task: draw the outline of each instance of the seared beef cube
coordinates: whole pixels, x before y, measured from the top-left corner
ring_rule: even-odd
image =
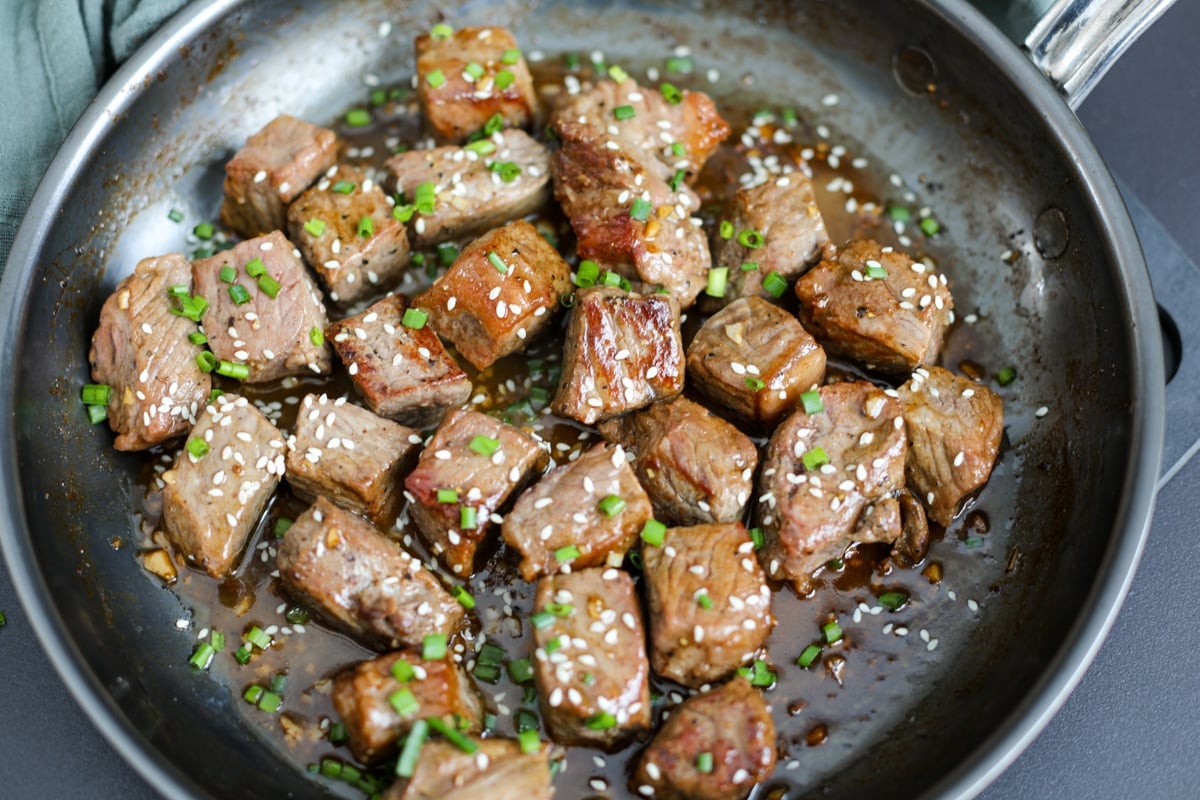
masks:
[[[611,555],[620,560],[636,539],[652,512],[650,501],[625,457],[624,448],[598,444],[573,461],[556,468],[520,496],[512,510],[505,517],[501,531],[505,542],[521,554],[520,573],[525,580],[532,581],[540,575],[606,564]],[[579,553],[570,557],[564,557],[564,549],[573,547]]]
[[[758,297],[746,297],[733,302],[707,320],[694,337],[687,351],[687,372],[693,387],[708,398],[749,421],[772,427],[799,402],[801,394],[814,388],[823,379],[826,363],[825,352],[791,314]]]
[[[168,536],[190,561],[214,577],[223,577],[231,572],[261,517],[285,469],[283,436],[258,410],[243,397],[225,393],[201,412],[187,446],[181,449],[172,468],[163,474],[163,523]]]
[[[372,305],[363,312],[330,325],[327,335],[355,385],[367,404],[376,414],[419,428],[438,423],[448,408],[460,405],[469,399],[472,389],[471,381],[421,315],[404,325],[407,302],[402,295],[390,295]]]
[[[634,469],[651,499],[657,519],[680,525],[736,521],[740,518],[749,498],[758,457],[754,444],[733,425],[683,396],[673,400],[654,404],[644,411],[602,424],[599,429],[606,439],[621,443],[636,454]]]
[[[724,220],[732,223],[734,234],[727,239],[717,237],[714,241],[714,263],[729,269],[727,288],[719,303],[724,304],[742,297],[756,296],[771,299],[776,296],[763,288],[763,279],[772,272],[789,281],[821,257],[822,248],[829,240],[821,214],[815,200],[812,184],[803,172],[797,171],[754,187],[739,189],[724,216]],[[758,233],[763,239],[760,247],[750,247],[742,242],[756,243],[746,232]]]
[[[195,323],[173,312],[169,289],[180,286],[191,293],[191,267],[182,255],[172,254],[140,261],[132,274],[121,281],[102,307],[98,328],[93,334],[89,358],[93,381],[112,387],[107,409],[108,423],[117,436],[113,445],[119,450],[143,450],[187,432],[202,407],[207,401],[211,387],[211,377],[200,370],[195,357],[201,352],[187,337],[198,330]]]
[[[522,348],[551,324],[561,296],[571,290],[570,268],[560,255],[528,221],[519,220],[480,236],[465,247],[451,268],[428,290],[414,299],[413,305],[428,312],[433,329],[454,344],[458,352],[478,369],[484,369],[500,358]]]
[[[482,728],[483,706],[471,678],[452,659],[424,660],[420,648],[403,650],[361,662],[339,674],[334,681],[331,697],[333,705],[345,726],[350,748],[356,758],[363,763],[374,762],[392,753],[399,738],[406,735],[416,720],[437,717],[452,725],[464,724],[467,730],[477,731]],[[419,705],[416,709],[402,716],[388,698],[407,688]]]
[[[620,146],[603,128],[565,120],[555,127],[562,146],[553,158],[555,194],[577,237],[577,254],[640,283],[638,288],[665,287],[684,309],[690,306],[704,287],[711,260],[707,241],[697,218],[691,216],[699,207],[699,199],[689,186],[679,183],[675,191],[650,163],[651,156]]]
[[[507,126],[526,127],[538,116],[538,100],[529,70],[512,34],[501,26],[465,27],[444,38],[423,33],[415,38],[418,96],[424,116],[440,141],[459,143],[482,128],[494,114],[500,114]]]
[[[903,488],[907,439],[899,402],[871,383],[855,381],[821,387],[819,391],[823,410],[810,414],[800,407],[776,431],[769,441],[758,489],[759,501],[758,515],[767,543],[759,554],[769,577],[790,580],[801,595],[811,591],[810,574],[857,542],[894,541],[900,534],[898,515],[886,515],[897,521],[884,525],[872,524],[870,508]]]
[[[229,250],[193,263],[195,294],[206,299],[211,305],[204,319],[209,348],[218,359],[248,367],[248,374],[240,379],[245,383],[261,383],[292,375],[328,374],[331,368],[330,350],[320,337],[327,319],[319,291],[292,244],[279,231],[242,242]]]
[[[516,741],[507,739],[469,737],[479,750],[471,754],[446,741],[430,740],[423,745],[413,776],[410,780],[398,779],[383,795],[382,800],[524,800],[549,800],[553,795],[549,760],[551,748],[544,744],[537,752],[525,753]]]
[[[577,291],[575,304],[570,313],[563,356],[563,373],[551,407],[555,412],[589,425],[648,405],[656,400],[677,396],[683,388],[684,360],[678,307],[673,298],[657,295],[641,296],[610,287],[595,287]]]
[[[333,401],[326,395],[309,394],[301,402],[293,434],[288,438],[287,481],[299,494],[311,497],[326,496],[339,506],[364,515],[382,529],[387,529],[395,520],[402,499],[401,478],[414,461],[422,439],[416,431],[378,416],[341,398]]]
[[[767,705],[759,693],[744,678],[736,678],[722,686],[691,697],[674,709],[657,734],[640,756],[631,779],[631,788],[640,795],[666,800],[744,800],[755,785],[767,779],[773,771],[776,757],[776,730]]]
[[[550,154],[546,148],[518,128],[492,134],[493,152],[482,156],[477,150],[452,146],[408,151],[392,157],[386,164],[396,180],[396,189],[413,202],[421,184],[433,184],[436,198],[433,213],[416,212],[410,225],[410,237],[415,247],[426,248],[449,240],[481,233],[536,211],[549,200]]]
[[[538,581],[534,609],[546,622],[534,622],[534,675],[543,714],[550,736],[559,743],[614,750],[650,727],[651,713],[644,628],[633,582],[627,573],[615,568],[589,568],[577,572],[543,577]]]
[[[349,165],[340,165],[330,171],[313,187],[304,192],[287,210],[288,231],[307,262],[319,276],[333,301],[345,304],[369,295],[396,282],[408,262],[408,244],[405,226],[393,217],[392,208],[381,188],[359,169]]]
[[[660,546],[647,544],[643,547],[644,573],[650,624],[650,660],[655,673],[692,688],[720,680],[754,658],[755,652],[765,643],[774,623],[770,602],[771,593],[748,533],[740,522],[667,529]]]
[[[870,240],[848,242],[842,249],[827,244],[821,262],[798,281],[795,290],[800,302],[799,318],[829,352],[852,360],[868,368],[890,374],[906,374],[916,367],[936,360],[946,328],[953,319],[953,303],[944,275],[935,274],[924,263]]]
[[[420,532],[435,554],[457,575],[471,575],[476,551],[496,522],[493,517],[515,490],[547,462],[546,453],[531,436],[512,426],[479,412],[457,409],[449,412],[423,452],[416,468],[406,479],[405,487],[413,496],[410,513]]]
[[[910,442],[905,471],[908,486],[925,505],[930,518],[944,526],[949,524],[959,510],[964,500],[987,482],[997,458],[1003,430],[1003,409],[1001,399],[987,387],[938,367],[917,368],[910,380],[899,389],[900,400]]]
[[[249,138],[245,146],[227,163],[224,184],[224,198],[220,214],[223,223],[244,237],[253,237],[285,228],[287,206],[336,162],[338,139],[334,132],[282,114]]]
[[[930,532],[925,510],[920,501],[909,491],[901,491],[898,501],[901,519],[902,531],[893,548],[891,558],[904,566],[914,566],[924,559],[930,546]],[[910,451],[913,446],[910,442]]]
[[[415,558],[360,517],[334,506],[327,498],[321,497],[289,527],[277,552],[277,566],[285,589],[322,615],[331,624],[362,641],[367,646],[382,650],[421,645],[426,635],[452,632],[464,614],[461,604],[452,599],[435,577]]]

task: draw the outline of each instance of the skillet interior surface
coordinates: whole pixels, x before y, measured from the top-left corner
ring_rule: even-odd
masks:
[[[950,275],[960,316],[972,312],[991,367],[1016,365],[1021,380],[1006,392],[1006,450],[986,500],[993,519],[983,547],[967,548],[949,533],[936,552],[949,577],[905,618],[914,635],[896,652],[919,663],[900,680],[876,685],[866,665],[841,691],[859,711],[820,748],[786,739],[773,787],[790,797],[971,789],[990,770],[1053,709],[1054,694],[1072,685],[1114,613],[1140,548],[1157,461],[1158,399],[1140,394],[1162,377],[1158,354],[1132,331],[1146,300],[1126,297],[1127,283],[1150,295],[1124,216],[1105,221],[1073,150],[1082,140],[1078,127],[1057,133],[1004,72],[983,62],[952,16],[928,4],[694,2],[683,4],[470,2],[451,15],[452,24],[508,23],[527,52],[604,51],[611,64],[642,65],[686,44],[701,69],[716,68],[721,77],[707,88],[721,104],[792,106],[803,120],[828,126],[832,137],[935,210],[945,230],[926,250]],[[3,544],[27,604],[39,605],[47,648],[92,716],[161,791],[216,797],[320,796],[349,790],[316,782],[265,739],[234,691],[187,668],[196,633],[175,628],[193,612],[142,570],[130,548],[112,546],[137,528],[132,510],[143,459],[113,452],[107,431],[87,426],[77,388],[88,380],[86,353],[102,300],[142,256],[183,248],[179,231],[163,223],[170,207],[207,219],[218,205],[222,164],[247,136],[281,111],[322,123],[362,98],[367,72],[392,82],[411,74],[411,36],[440,20],[446,4],[229,2],[188,10],[187,37],[163,43],[149,60],[123,71],[124,82],[90,130],[77,130],[35,204],[5,278],[11,442],[5,474],[16,521]],[[832,679],[818,672],[804,685],[811,696],[830,692]],[[851,613],[818,594],[808,614]],[[916,630],[930,630],[940,643],[935,658]],[[914,47],[931,57],[934,71],[925,73]]]

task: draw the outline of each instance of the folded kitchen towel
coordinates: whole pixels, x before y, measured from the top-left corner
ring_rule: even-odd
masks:
[[[111,72],[135,50],[148,35],[185,4],[187,0],[0,0],[0,114],[0,273],[7,261],[16,231],[42,176],[64,138]]]

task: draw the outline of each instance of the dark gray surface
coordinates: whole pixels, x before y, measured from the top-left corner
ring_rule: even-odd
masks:
[[[1184,699],[1200,689],[1200,679],[1172,667],[1191,662],[1188,613],[1169,613],[1190,600],[1185,588],[1191,565],[1179,555],[1191,552],[1187,511],[1200,482],[1200,466],[1193,460],[1164,489],[1143,565],[1112,635],[1076,693],[1024,756],[984,795],[988,798],[1113,796],[1186,797],[1200,782],[1200,760],[1188,757],[1193,732],[1200,729]],[[1194,147],[1194,129],[1200,121],[1200,87],[1189,77],[1200,64],[1190,33],[1200,29],[1200,4],[1183,2],[1171,11],[1123,59],[1083,106],[1081,115],[1111,165],[1193,258],[1200,256],[1200,201],[1191,186],[1200,174],[1200,151]],[[112,751],[72,701],[41,651],[7,580],[0,581],[0,606],[10,621],[0,632],[0,705],[5,723],[0,730],[0,796],[19,798],[53,795],[59,798],[154,798],[154,794]],[[1170,244],[1147,242],[1153,250]]]

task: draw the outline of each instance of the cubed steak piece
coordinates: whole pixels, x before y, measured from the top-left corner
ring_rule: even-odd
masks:
[[[198,331],[196,322],[176,313],[172,292],[190,295],[192,280],[190,264],[181,254],[171,254],[139,261],[132,274],[122,280],[102,307],[98,326],[92,337],[89,358],[93,382],[110,386],[106,417],[116,436],[114,448],[127,451],[143,450],[188,432],[208,398],[212,379],[201,370],[196,360],[202,349],[188,339]]]
[[[826,359],[824,350],[791,314],[758,297],[751,296],[736,300],[708,319],[694,337],[687,351],[687,372],[692,388],[743,419],[761,426],[773,426],[796,406],[802,394],[815,388],[824,378]]]
[[[519,497],[513,508],[505,517],[502,527],[503,540],[521,554],[520,573],[525,580],[532,581],[540,575],[606,564],[610,555],[622,558],[652,514],[650,501],[627,461],[623,447],[597,444],[573,461],[557,467]]]
[[[916,369],[909,381],[899,389],[902,412],[907,426],[909,445],[905,473],[908,486],[924,504],[931,519],[944,526],[949,524],[961,507],[965,499],[987,482],[998,455],[1003,429],[1003,409],[1001,399],[987,387],[936,366]]]
[[[437,138],[444,142],[460,143],[482,128],[494,114],[499,114],[506,126],[527,127],[538,117],[539,105],[530,72],[511,32],[500,26],[462,28],[447,36],[430,33],[417,36],[415,42],[418,98],[425,118]]]
[[[400,277],[408,261],[408,242],[405,226],[393,216],[392,209],[383,190],[358,168],[348,165],[340,165],[330,169],[322,179],[293,202],[287,211],[288,233],[328,291],[331,301],[347,304],[388,287]]]
[[[222,223],[247,238],[285,228],[287,206],[323,173],[335,164],[339,140],[334,132],[282,114],[249,138],[245,146],[226,164],[223,202],[220,213]]]
[[[409,235],[414,247],[425,248],[454,239],[476,235],[538,210],[550,197],[550,152],[519,128],[493,133],[484,145],[476,144],[469,148],[453,146],[408,151],[392,157],[386,164],[396,181],[396,189],[414,206]]]
[[[211,304],[204,321],[209,347],[216,358],[225,363],[217,371],[248,383],[261,383],[292,375],[329,374],[332,355],[322,336],[327,318],[319,289],[305,268],[298,252],[282,233],[277,231],[239,243],[230,250],[193,262],[194,292]]]
[[[416,720],[436,717],[457,728],[460,724],[468,731],[481,731],[483,719],[483,704],[471,679],[452,659],[424,660],[420,648],[410,648],[361,662],[343,671],[335,678],[331,695],[333,705],[345,726],[350,748],[356,758],[364,763],[372,763],[393,754],[398,739],[407,734]],[[400,708],[412,708],[402,714],[391,700],[398,695]]]
[[[543,577],[538,581],[535,600],[534,638],[535,642],[534,675],[543,714],[550,736],[559,743],[613,750],[651,727],[651,712],[644,630],[633,582],[628,574],[616,568],[588,568],[577,572]]]
[[[419,428],[435,424],[441,420],[447,409],[460,405],[469,399],[472,389],[471,381],[426,322],[426,312],[410,309],[403,295],[389,295],[370,306],[363,313],[330,324],[327,335],[358,391],[370,409],[379,415]]]
[[[774,623],[771,611],[771,593],[748,532],[740,522],[667,529],[660,545],[643,545],[644,576],[650,628],[650,657],[653,672],[692,688],[723,679],[739,667],[753,659],[757,650],[764,645]]]
[[[287,481],[301,497],[325,496],[341,507],[364,515],[383,530],[394,522],[402,500],[402,478],[415,461],[422,439],[415,430],[382,418],[341,398],[334,400],[325,395],[308,394],[301,403],[293,432],[287,442]]]
[[[278,548],[277,566],[285,588],[335,626],[375,649],[386,650],[406,646],[420,646],[427,635],[451,632],[463,617],[463,607],[447,593],[435,577],[415,558],[360,517],[336,507],[329,499],[321,497],[288,528]]]
[[[704,286],[712,258],[698,217],[691,216],[701,205],[695,192],[680,179],[664,178],[649,165],[654,157],[620,146],[603,127],[563,120],[555,128],[562,145],[553,158],[554,191],[576,236],[578,257],[593,260],[603,267],[638,282],[636,289],[654,291],[658,286],[666,289],[682,308],[690,307]]]
[[[552,406],[554,412],[589,425],[644,407],[657,400],[676,396],[682,391],[684,379],[684,355],[680,330],[679,308],[673,298],[660,295],[641,296],[627,293],[615,287],[593,287],[577,291],[575,304],[570,313],[564,346],[563,372]]]
[[[899,511],[888,507],[895,493],[903,489],[907,439],[899,401],[869,382],[853,381],[820,387],[820,410],[799,408],[776,430],[769,441],[758,488],[758,517],[767,541],[759,554],[770,578],[789,580],[802,596],[812,590],[810,575],[832,558],[841,557],[848,547],[858,542],[893,541],[901,534]],[[879,512],[869,509],[882,503],[886,506]]]
[[[608,441],[621,443],[635,454],[634,470],[650,498],[657,518],[680,526],[712,522],[732,522],[740,519],[751,493],[758,454],[753,442],[730,423],[714,415],[705,408],[681,396],[669,401],[657,403],[638,413],[601,424],[600,431]]]
[[[806,329],[811,332],[829,353],[852,360],[866,368],[888,374],[907,374],[916,367],[936,360],[946,328],[953,320],[953,301],[944,276],[933,272],[922,262],[870,240],[856,240],[839,249],[830,244],[824,248],[822,261],[797,282],[795,290],[800,302],[799,315]]]
[[[759,693],[745,679],[738,677],[720,687],[691,697],[675,708],[637,761],[629,786],[639,795],[664,800],[744,800],[756,784],[765,780],[773,773],[776,757],[776,730],[767,705]]]
[[[803,172],[796,171],[757,186],[738,190],[722,218],[730,235],[727,239],[718,230],[713,245],[714,263],[729,270],[724,295],[712,300],[723,305],[743,297],[756,296],[773,300],[782,296],[786,284],[821,257],[822,248],[829,240],[820,211],[816,203],[811,182]],[[764,287],[764,279],[772,273],[777,275]]]
[[[931,540],[927,517],[923,504],[907,489],[900,493],[897,503],[900,510],[902,533],[893,546],[890,558],[903,566],[909,567],[914,566],[923,560],[928,552]]]
[[[455,575],[471,575],[477,549],[493,528],[494,516],[508,499],[534,472],[543,468],[549,458],[535,439],[515,427],[480,412],[456,409],[448,413],[420,457],[417,467],[406,477],[405,486],[412,496],[409,512],[419,531],[432,550]]]
[[[555,794],[551,783],[550,758],[551,746],[543,744],[536,752],[525,752],[517,742],[509,739],[469,737],[476,750],[469,754],[455,744],[440,740],[429,740],[422,747],[411,779],[399,779],[383,793],[382,800],[534,800],[549,800]]]
[[[431,324],[438,334],[452,342],[459,353],[478,369],[484,369],[500,358],[521,349],[551,324],[560,305],[559,297],[571,291],[570,268],[555,248],[548,243],[528,221],[519,220],[484,234],[466,246],[449,270],[426,291],[414,299],[413,306],[428,312]]]
[[[201,412],[187,444],[181,449],[172,468],[163,474],[163,524],[169,538],[188,560],[214,577],[224,577],[235,569],[239,558],[285,471],[284,437],[246,398],[225,393]]]

